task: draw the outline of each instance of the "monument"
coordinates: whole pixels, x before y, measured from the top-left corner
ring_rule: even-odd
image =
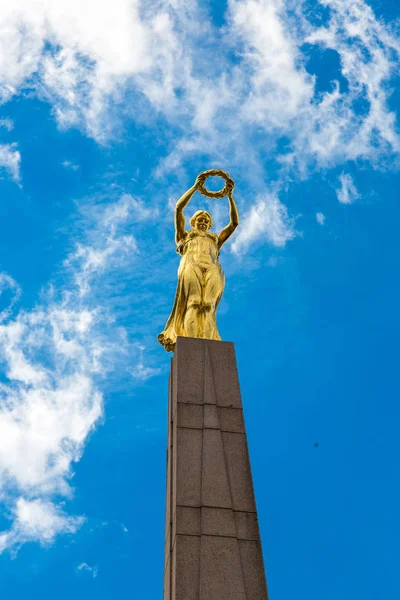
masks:
[[[254,494],[234,347],[231,342],[222,342],[217,328],[216,313],[224,289],[225,279],[219,259],[220,249],[239,224],[238,211],[233,196],[234,182],[225,171],[215,169],[199,174],[195,184],[176,202],[175,221],[177,252],[182,256],[178,272],[178,282],[173,308],[165,327],[158,339],[167,351],[174,351],[171,367],[169,389],[164,587],[164,600],[264,600],[268,598]],[[186,231],[183,211],[197,189],[207,197],[221,198],[228,195],[230,210],[230,222],[218,235],[209,231],[212,226],[212,217],[206,210],[195,212],[190,221],[191,229]],[[205,181],[211,175],[225,178],[225,188],[217,193],[205,189]]]

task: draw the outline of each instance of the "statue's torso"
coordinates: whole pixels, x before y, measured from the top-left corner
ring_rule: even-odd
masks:
[[[214,265],[219,264],[219,251],[217,243],[218,239],[218,235],[211,233],[207,233],[195,230],[190,230],[184,240],[178,247],[178,252],[201,268],[203,269],[207,269]]]

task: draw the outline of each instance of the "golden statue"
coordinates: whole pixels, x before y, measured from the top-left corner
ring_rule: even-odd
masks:
[[[232,194],[234,183],[227,173],[219,169],[214,169],[199,174],[194,185],[177,201],[175,213],[175,236],[178,253],[182,256],[178,272],[178,283],[173,308],[164,330],[157,338],[167,351],[174,351],[177,336],[201,338],[216,340],[221,340],[216,323],[216,311],[224,290],[225,278],[219,259],[220,249],[235,230],[239,222],[238,210]],[[218,235],[209,231],[212,226],[212,217],[206,210],[199,210],[190,218],[191,230],[185,230],[185,220],[183,212],[196,190],[208,197],[217,198],[228,196],[230,208],[230,222]],[[223,177],[226,182],[224,189],[218,192],[210,192],[205,187],[205,180],[211,176]]]

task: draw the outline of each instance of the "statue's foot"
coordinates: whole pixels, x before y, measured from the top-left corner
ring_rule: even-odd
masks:
[[[176,344],[170,341],[168,341],[164,346],[167,351],[170,352],[174,352]]]
[[[169,352],[173,352],[175,348],[175,342],[168,338],[166,338],[164,333],[160,333],[157,337],[157,339],[162,346]]]

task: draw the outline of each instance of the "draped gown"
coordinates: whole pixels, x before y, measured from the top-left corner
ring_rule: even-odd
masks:
[[[158,339],[163,346],[170,352],[174,349],[177,336],[192,337],[221,340],[216,323],[216,311],[224,290],[225,278],[219,259],[218,234],[192,229],[186,232],[183,239],[177,246],[177,252],[182,256],[178,272],[178,281],[173,308],[163,332],[159,334]]]

